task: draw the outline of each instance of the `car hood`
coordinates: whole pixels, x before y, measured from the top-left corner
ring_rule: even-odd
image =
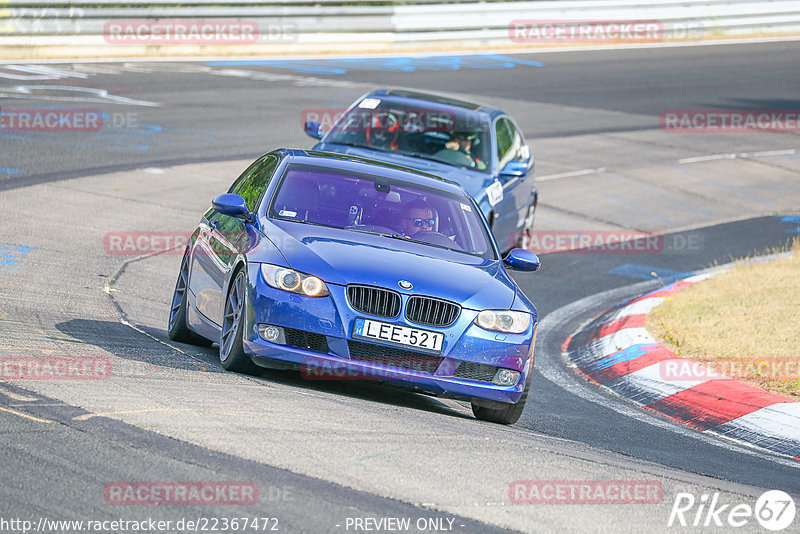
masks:
[[[377,235],[285,221],[269,220],[265,226],[267,236],[280,250],[291,267],[301,272],[318,276],[327,283],[341,285],[354,283],[383,287],[401,292],[397,282],[404,279],[414,285],[411,293],[428,295],[454,301],[469,309],[509,309],[515,300],[516,287],[499,260],[491,260],[425,245]],[[274,256],[262,258],[257,252],[248,260],[254,262],[274,260]]]
[[[317,145],[313,149],[318,150],[338,153],[367,158],[403,166],[429,173],[451,180],[459,184],[474,198],[479,199],[481,191],[493,180],[490,174],[434,161],[395,153],[324,142]]]

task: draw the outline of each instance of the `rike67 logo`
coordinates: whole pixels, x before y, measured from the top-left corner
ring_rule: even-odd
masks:
[[[680,492],[676,496],[668,522],[668,527],[678,526],[685,527],[742,527],[749,524],[754,519],[765,529],[772,531],[781,531],[792,525],[796,514],[795,504],[791,496],[781,490],[771,490],[764,493],[758,498],[753,506],[747,503],[720,503],[719,493],[714,493],[712,497],[705,493],[698,499],[691,493]]]

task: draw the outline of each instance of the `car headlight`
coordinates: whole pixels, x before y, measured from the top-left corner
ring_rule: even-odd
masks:
[[[508,333],[518,334],[526,331],[530,324],[531,316],[529,313],[510,310],[484,310],[479,313],[474,322],[483,329]]]
[[[311,297],[323,297],[329,295],[328,289],[323,281],[317,277],[309,275],[284,267],[268,264],[261,264],[261,273],[264,280],[271,287],[286,291],[300,294]]]

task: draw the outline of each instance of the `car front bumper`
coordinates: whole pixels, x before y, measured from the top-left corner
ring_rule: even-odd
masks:
[[[260,275],[258,264],[250,264],[249,269],[248,306],[243,347],[256,364],[271,368],[278,362],[287,367],[297,368],[307,380],[370,380],[383,382],[437,396],[477,402],[502,403],[516,403],[521,396],[533,364],[536,323],[534,317],[526,332],[519,334],[506,334],[482,329],[473,323],[478,311],[463,309],[455,324],[444,328],[422,326],[405,321],[404,314],[392,319],[369,316],[350,308],[343,286],[328,284],[330,297],[312,298],[267,287]],[[353,338],[353,325],[357,317],[365,317],[384,322],[444,333],[445,337],[442,353],[436,356]],[[495,369],[507,369],[519,372],[519,378],[513,386],[499,386],[490,380]],[[278,342],[265,341],[259,333],[259,324],[280,327],[285,336]]]

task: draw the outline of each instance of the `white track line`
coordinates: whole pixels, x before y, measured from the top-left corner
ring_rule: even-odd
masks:
[[[791,155],[796,153],[796,149],[784,149],[780,150],[760,151],[750,153],[746,152],[738,153],[734,153],[718,154],[694,157],[679,159],[678,163],[683,164],[725,159],[745,159],[759,157],[786,155]]]
[[[678,164],[694,163],[708,161],[728,159],[736,159],[737,155],[733,153],[729,153],[725,154],[718,154],[701,156],[679,159]]]
[[[598,168],[588,169],[573,171],[550,175],[535,178],[537,182],[553,180],[568,177],[580,176],[597,173],[603,172],[606,170],[603,166]]]
[[[731,159],[745,159],[774,156],[791,155],[798,153],[796,149],[779,149],[779,150],[733,153],[714,154],[678,159],[677,164],[685,164],[709,161]],[[605,172],[608,170],[604,167],[593,168],[566,172],[538,177],[536,179],[537,182],[556,180],[564,178],[583,176]]]

